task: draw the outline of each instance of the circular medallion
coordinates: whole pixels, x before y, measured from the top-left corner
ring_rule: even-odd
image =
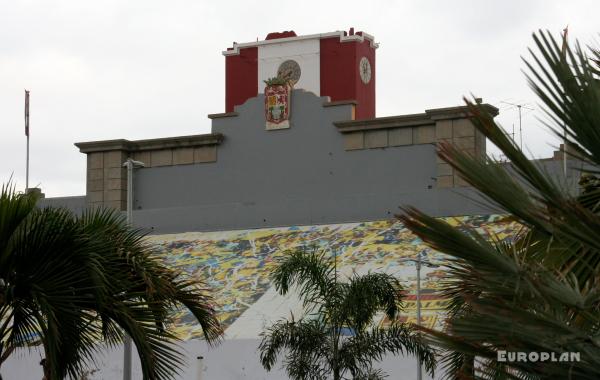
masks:
[[[297,83],[301,76],[301,72],[300,65],[296,61],[292,60],[287,60],[282,62],[277,71],[277,76],[284,79],[289,81],[293,85]]]
[[[359,64],[359,70],[361,79],[364,84],[368,84],[370,82],[371,78],[371,66],[369,61],[367,57],[362,57]]]

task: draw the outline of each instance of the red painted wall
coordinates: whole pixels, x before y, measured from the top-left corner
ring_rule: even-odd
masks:
[[[356,98],[358,105],[356,109],[356,120],[375,118],[376,116],[376,111],[375,107],[376,103],[376,72],[375,49],[370,46],[370,41],[365,40],[361,43],[358,42],[354,43],[356,47],[356,58],[355,62],[356,72]],[[363,56],[367,57],[369,60],[371,68],[371,79],[368,84],[364,84],[360,78],[359,63]]]
[[[366,119],[375,117],[375,49],[371,48],[369,41],[365,40],[361,43],[356,41],[340,43],[339,36],[320,40],[320,78],[321,96],[329,96],[332,101],[351,100],[357,100],[356,119]],[[360,79],[359,66],[360,60],[364,55],[370,60],[372,73],[371,80],[366,86]]]
[[[354,43],[339,43],[339,37],[333,37],[320,40],[320,88],[321,96],[329,96],[332,101],[355,99],[355,91],[356,87],[355,80],[355,69],[354,65],[355,59],[355,50]]]
[[[249,98],[257,96],[258,92],[257,86],[258,78],[258,47],[240,49],[239,54],[235,55],[226,56],[226,71],[225,75],[226,79],[225,100],[226,112],[234,112],[234,106],[242,104]]]

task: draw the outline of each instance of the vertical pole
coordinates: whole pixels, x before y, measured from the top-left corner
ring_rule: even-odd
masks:
[[[519,122],[520,140],[520,148],[522,151],[522,141],[523,143],[522,134],[522,125],[521,116],[522,106],[520,105],[518,105],[519,118]]]
[[[26,186],[25,191],[27,194],[29,187],[29,139],[29,135],[27,135],[26,154]]]
[[[126,162],[127,176],[127,222],[130,227],[133,222],[133,215],[132,211],[133,205],[133,162],[131,158],[128,158]],[[125,334],[124,343],[123,373],[123,380],[131,380],[132,371],[131,364],[132,348],[132,344],[131,337],[127,334]]]
[[[197,371],[196,380],[204,380],[204,360],[203,356],[198,356],[197,359]]]
[[[29,186],[29,129],[29,114],[30,92],[25,89],[25,107],[24,112],[25,130],[25,134],[27,139],[26,146],[26,184],[25,193],[27,193]]]
[[[561,63],[568,67],[567,59],[568,37],[568,24],[563,31],[562,37],[561,58]],[[566,181],[567,173],[567,136],[566,123],[563,123],[563,130],[564,132],[563,141],[563,173]],[[567,104],[566,101],[566,96],[563,91],[563,104]],[[568,111],[564,108],[563,112],[565,113]],[[570,73],[570,67],[569,70]]]
[[[418,253],[417,256],[416,266],[417,274],[417,285],[416,294],[417,322],[417,326],[421,326],[421,314],[420,291],[420,285],[421,280],[420,276],[421,264],[421,253]],[[420,355],[417,355],[418,362],[417,373],[417,380],[422,380],[422,371],[421,360]]]

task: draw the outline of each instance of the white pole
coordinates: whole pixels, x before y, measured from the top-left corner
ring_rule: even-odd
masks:
[[[133,199],[133,160],[127,159],[124,165],[127,169],[127,222],[130,227],[133,222],[133,215],[132,211]],[[127,334],[125,334],[124,345],[123,372],[123,380],[131,380],[132,370],[131,366],[132,348],[132,344],[131,337]]]
[[[521,150],[523,149],[522,142],[523,144],[522,133],[522,112],[521,114],[522,109],[522,105],[518,105],[519,120],[519,124],[520,142],[520,148]]]
[[[197,359],[197,369],[196,380],[204,380],[204,360],[203,356],[198,356]]]
[[[26,157],[26,186],[25,190],[27,194],[29,187],[29,134],[27,137]]]
[[[29,133],[29,112],[30,92],[27,90],[25,90],[25,115],[24,113],[25,121],[25,133],[27,138],[26,149],[26,186],[25,191],[27,194],[29,187],[29,140],[30,142]]]
[[[420,252],[417,256],[416,266],[417,274],[417,282],[416,297],[417,321],[417,326],[421,326],[421,314],[420,291],[420,285],[421,277],[420,279],[421,261],[421,256]],[[422,372],[421,359],[419,355],[417,355],[417,380],[422,380]]]
[[[145,166],[143,162],[135,161],[130,158],[129,157],[123,165],[127,170],[127,222],[129,226],[133,226],[133,196],[134,192],[133,185],[133,169],[136,167],[143,167]],[[123,380],[131,380],[132,372],[132,341],[130,336],[125,333],[124,344],[123,375]]]

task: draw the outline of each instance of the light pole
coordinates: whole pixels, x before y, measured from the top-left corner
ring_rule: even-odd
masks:
[[[204,357],[202,356],[197,356],[197,373],[196,380],[204,380]]]
[[[416,312],[417,326],[421,326],[421,304],[420,300],[421,292],[421,278],[420,274],[421,268],[421,264],[433,268],[440,267],[427,261],[423,261],[422,258],[426,253],[426,250],[423,250],[416,255],[416,259],[406,258],[401,261],[410,261],[415,262],[417,278],[416,289]],[[421,358],[417,353],[417,380],[422,380],[422,371]]]
[[[142,162],[129,158],[123,163],[123,167],[126,167],[127,171],[127,222],[129,226],[133,226],[133,168],[140,168],[146,165]],[[132,344],[131,337],[125,333],[124,346],[123,371],[123,380],[131,380],[132,370],[131,362],[132,352]]]

